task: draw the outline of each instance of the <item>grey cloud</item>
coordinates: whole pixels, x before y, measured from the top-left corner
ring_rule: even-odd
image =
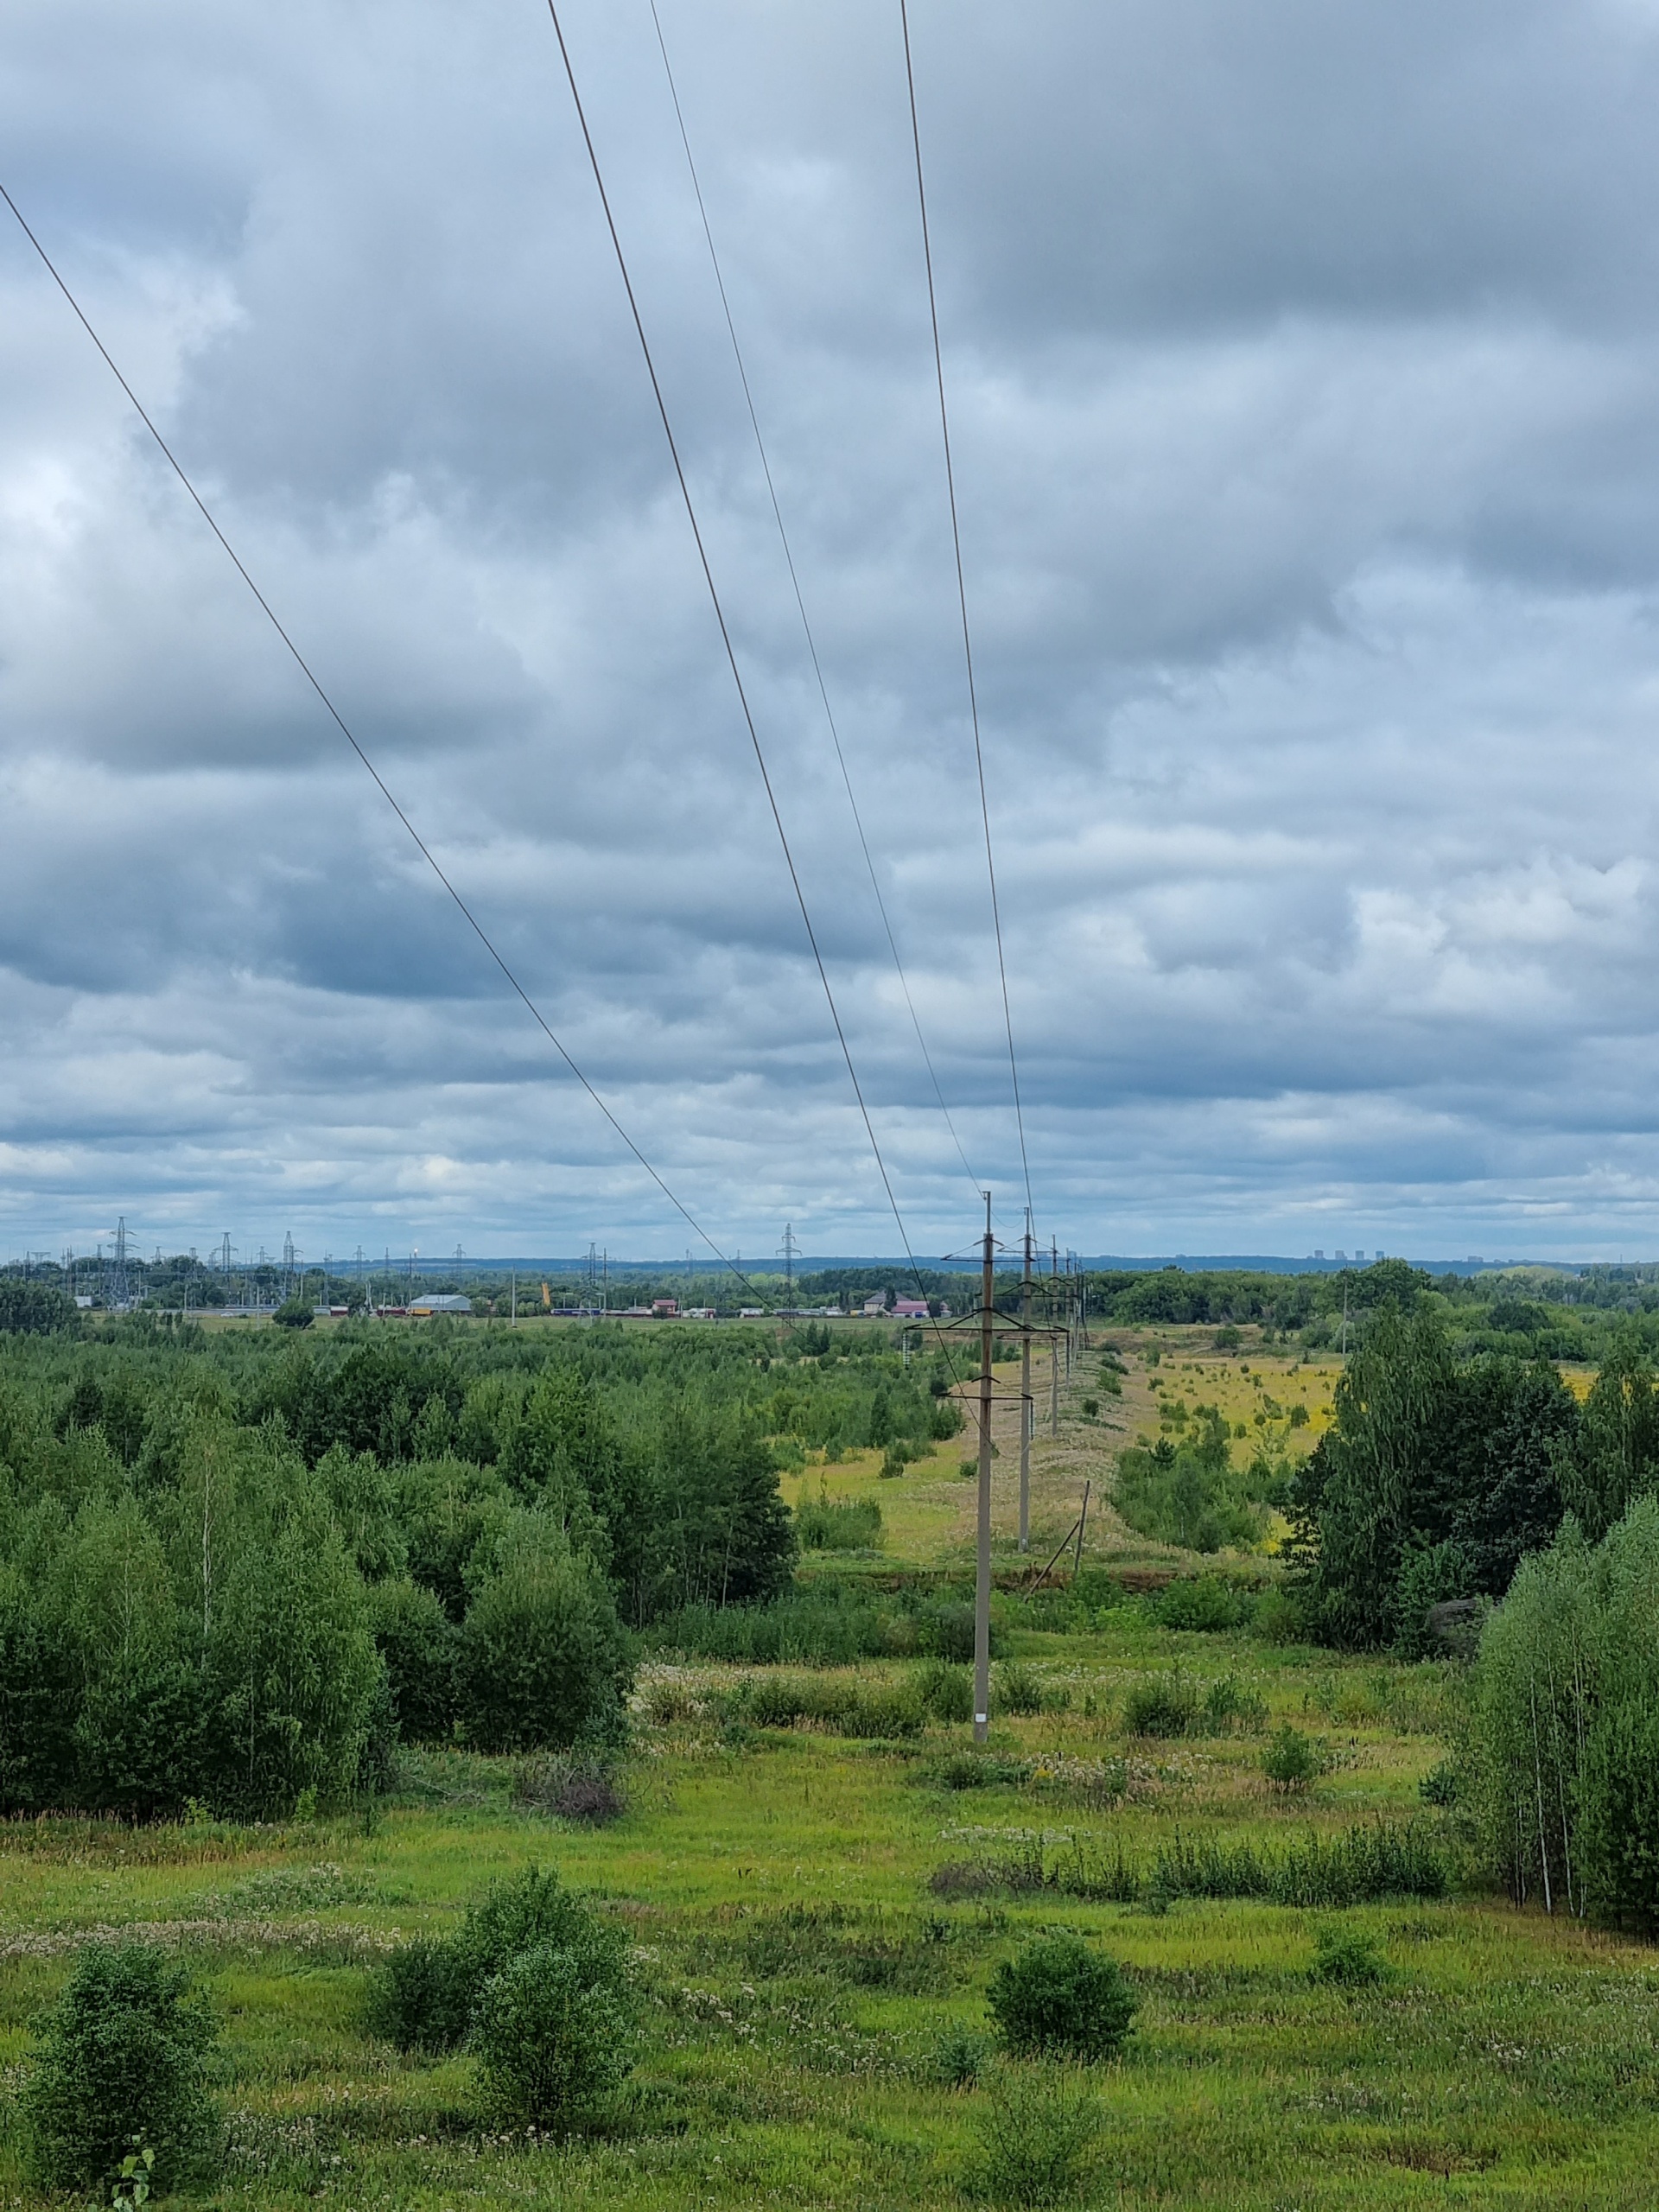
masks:
[[[913,10],[994,824],[1039,1214],[1087,1248],[1595,1249],[1659,1228],[1654,1116],[1655,20],[1632,7]],[[582,1065],[728,1245],[754,1255],[785,1218],[820,1249],[894,1241],[760,790],[557,67],[534,10],[23,7],[0,90],[9,180],[423,835]],[[0,245],[0,1211],[22,1242],[124,1208],[168,1237],[683,1249],[684,1227],[643,1179],[490,969],[15,238]],[[894,10],[675,0],[664,7],[823,662],[912,988],[975,1170],[1018,1206]],[[849,1038],[916,1236],[961,1243],[969,1180],[933,1103],[828,745],[644,9],[569,8],[569,28],[734,637]]]

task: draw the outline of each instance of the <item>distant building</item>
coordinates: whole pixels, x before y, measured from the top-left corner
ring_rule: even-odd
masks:
[[[652,1309],[653,1315],[664,1318],[677,1316],[678,1312],[677,1300],[671,1296],[653,1300]]]
[[[874,1294],[865,1300],[862,1308],[863,1314],[868,1318],[885,1314],[887,1310],[887,1295],[884,1292]]]
[[[440,1313],[456,1314],[470,1314],[473,1310],[471,1298],[459,1294],[432,1294],[418,1297],[409,1305],[407,1311],[410,1317],[430,1317]]]
[[[766,1318],[766,1309],[753,1306],[740,1307],[739,1318],[746,1319]]]
[[[926,1319],[929,1315],[929,1308],[925,1300],[909,1299],[896,1299],[891,1311],[896,1318],[912,1319]]]
[[[715,1320],[716,1309],[705,1307],[687,1309],[683,1318],[702,1320]]]

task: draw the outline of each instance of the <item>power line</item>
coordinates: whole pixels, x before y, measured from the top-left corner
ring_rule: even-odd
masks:
[[[548,0],[549,10],[580,128],[661,423],[747,728],[837,1039],[887,1198],[918,1288],[923,1288],[921,1275],[856,1071],[783,821],[706,548],[612,208],[555,0]]]
[[[0,194],[46,269],[175,474],[311,688],[422,855],[511,988],[620,1139],[667,1199],[718,1259],[749,1289],[760,1294],[715,1243],[644,1154],[553,1030],[400,804],[252,577],[3,182]]]
[[[951,449],[907,13],[907,0],[900,0],[901,22],[922,233],[964,654],[989,885],[1014,1099],[1028,1211],[1032,1205],[1032,1193],[994,860]]]
[[[918,1041],[941,1111],[964,1169],[978,1197],[982,1187],[967,1158],[948,1108],[918,1018],[874,862],[840,738],[763,437],[673,71],[667,48],[656,0],[650,0],[651,12],[712,267],[777,529],[833,746],[880,913]]]

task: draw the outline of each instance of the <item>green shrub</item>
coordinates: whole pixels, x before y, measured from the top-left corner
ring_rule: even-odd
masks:
[[[887,1685],[856,1677],[779,1675],[753,1679],[730,1699],[728,1718],[755,1726],[781,1728],[802,1724],[817,1725],[855,1738],[878,1738],[915,1734],[925,1723],[921,1700],[910,1684]]]
[[[883,1523],[880,1503],[874,1499],[831,1499],[821,1492],[817,1501],[806,1501],[796,1509],[795,1520],[798,1538],[804,1551],[850,1551],[876,1548],[881,1541]]]
[[[917,1672],[917,1688],[923,1707],[931,1718],[947,1724],[964,1724],[971,1720],[973,1711],[973,1688],[971,1674],[965,1669],[939,1659],[926,1661]]]
[[[1440,1760],[1421,1777],[1419,1785],[1419,1796],[1424,1803],[1447,1809],[1457,1804],[1459,1800],[1461,1778],[1457,1760],[1449,1757]]]
[[[475,2005],[469,2038],[486,2096],[499,2110],[540,2126],[568,2129],[596,2114],[632,2069],[632,2020],[617,1949],[543,1940],[518,1953],[485,1982]]]
[[[994,1710],[1027,1717],[1043,1712],[1046,1700],[1043,1682],[1034,1671],[1016,1662],[1007,1662],[998,1666],[993,1681]]]
[[[842,1732],[851,1738],[873,1740],[902,1738],[918,1733],[925,1722],[924,1712],[909,1685],[861,1684],[849,1697],[836,1719]]]
[[[1075,2200],[1085,2187],[1090,2156],[1104,2125],[1098,2098],[1088,2076],[1065,2070],[1017,2066],[1000,2069],[990,2095],[976,2120],[978,2154],[972,2182],[976,2191],[996,2205],[1045,2207]]]
[[[151,1947],[135,1944],[85,1946],[54,2007],[35,2024],[33,2062],[21,2098],[27,2156],[32,2176],[43,2189],[107,2190],[133,2140],[141,2134],[154,2150],[156,2187],[169,2190],[209,2164],[215,2136],[215,2113],[205,2083],[204,2060],[217,2032],[204,2003],[191,1994],[186,1968]]]
[[[556,1872],[531,1866],[512,1878],[492,1883],[448,1939],[413,1942],[393,1953],[372,1985],[368,2018],[372,2026],[402,2049],[438,2051],[453,2049],[465,2038],[486,1984],[522,1954],[545,1944],[578,1954],[590,1962],[595,1980],[619,1986],[626,1941],[620,1929],[599,1917],[586,1897],[563,1885]]]
[[[623,1725],[622,1697],[632,1671],[608,1584],[588,1559],[550,1540],[544,1549],[525,1545],[505,1559],[472,1601],[462,1629],[461,1665],[463,1707],[470,1741],[485,1751],[560,1749],[615,1738]]]
[[[1115,2057],[1128,2034],[1137,2006],[1133,1990],[1116,1961],[1071,1935],[1038,1938],[995,1969],[988,1994],[988,2006],[1003,2046],[1015,2056],[1063,2054],[1091,2063]]]
[[[1153,1681],[1138,1684],[1130,1692],[1125,1704],[1125,1729],[1130,1736],[1159,1738],[1176,1738],[1195,1732],[1198,1723],[1198,1701],[1195,1687],[1180,1675],[1171,1675]]]
[[[370,1981],[365,2012],[367,2026],[403,2050],[435,2054],[453,2049],[463,2040],[468,2025],[472,1996],[452,1942],[417,1939],[392,1952]]]
[[[925,1654],[959,1663],[972,1664],[975,1656],[975,1608],[970,1601],[944,1600],[920,1609],[916,1618],[918,1647]],[[990,1653],[995,1659],[1001,1650],[1004,1640],[998,1624],[994,1618],[990,1624]]]
[[[1264,1509],[1249,1497],[1249,1476],[1230,1467],[1225,1425],[1213,1414],[1205,1414],[1192,1440],[1177,1447],[1166,1438],[1152,1449],[1128,1446],[1119,1455],[1115,1501],[1122,1517],[1141,1534],[1202,1553],[1213,1553],[1226,1546],[1243,1548],[1257,1543],[1267,1522]]]
[[[849,1665],[861,1659],[884,1656],[906,1639],[916,1649],[919,1641],[915,1625],[888,1602],[835,1581],[796,1589],[769,1605],[690,1606],[657,1623],[645,1638],[650,1649],[739,1664]]]
[[[1230,1674],[1211,1683],[1205,1697],[1200,1724],[1202,1732],[1212,1735],[1259,1732],[1265,1725],[1268,1713],[1266,1700],[1258,1692],[1242,1685]]]
[[[1287,1723],[1275,1732],[1262,1758],[1262,1772],[1271,1786],[1282,1795],[1306,1790],[1325,1770],[1328,1763],[1322,1747],[1311,1738]]]
[[[934,1777],[946,1789],[954,1791],[999,1786],[1020,1787],[1029,1777],[1031,1769],[1028,1762],[996,1757],[982,1751],[963,1751],[943,1761]]]
[[[1264,1592],[1257,1600],[1251,1617],[1251,1630],[1256,1638],[1264,1643],[1281,1645],[1305,1640],[1306,1628],[1301,1608],[1291,1592],[1277,1586]]]
[[[976,2085],[988,2051],[986,2038],[958,2025],[944,2030],[937,2045],[929,2071],[932,2079],[952,2089],[969,2088]]]
[[[449,1738],[458,1710],[458,1635],[435,1594],[405,1578],[372,1585],[368,1594],[374,1640],[382,1656],[400,1733],[410,1743],[435,1743]]]
[[[961,1433],[965,1426],[965,1418],[960,1401],[952,1396],[943,1395],[932,1400],[929,1417],[929,1434],[934,1441],[945,1441]]]
[[[1242,1592],[1216,1576],[1180,1577],[1167,1586],[1156,1603],[1157,1618],[1164,1627],[1183,1630],[1212,1632],[1236,1628],[1250,1611],[1249,1601]]]
[[[1309,1977],[1316,1982],[1346,1986],[1369,1986],[1381,1984],[1389,1977],[1388,1963],[1374,1942],[1358,1930],[1338,1928],[1321,1929],[1316,1936],[1316,1956]]]

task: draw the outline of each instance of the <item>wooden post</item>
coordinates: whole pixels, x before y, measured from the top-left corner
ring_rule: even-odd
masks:
[[[1030,1448],[1034,1423],[1034,1407],[1032,1391],[1030,1322],[1033,1239],[1028,1209],[1024,1244],[1024,1266],[1021,1301],[1021,1382],[1020,1446],[1019,1548],[1022,1554],[1029,1549]]]
[[[1081,1568],[1081,1559],[1086,1521],[1091,1488],[1091,1481],[1086,1481],[1080,1516],[1077,1527],[1077,1541],[1074,1565],[1074,1584]]]
[[[991,1196],[986,1192],[986,1225],[983,1240],[981,1329],[980,1414],[975,1633],[974,1740],[982,1745],[988,1741],[989,1695],[989,1611],[991,1580],[991,1422],[994,1334],[994,1243],[991,1224]]]

